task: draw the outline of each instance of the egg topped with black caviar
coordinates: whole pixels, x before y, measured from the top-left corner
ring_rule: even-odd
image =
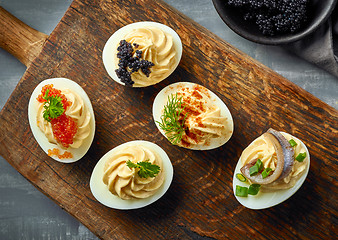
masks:
[[[175,70],[179,63],[182,55],[182,43],[177,33],[169,27],[160,23],[154,22],[138,22],[124,26],[114,33],[108,40],[103,50],[103,62],[106,69],[112,79],[121,84],[131,87],[144,87],[153,85],[165,79]]]

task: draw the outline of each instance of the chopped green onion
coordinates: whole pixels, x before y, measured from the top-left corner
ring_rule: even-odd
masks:
[[[297,143],[292,139],[290,139],[289,142],[292,147],[297,146]]]
[[[236,176],[237,179],[242,182],[246,182],[247,179],[245,178],[246,177],[241,174],[242,173],[237,173]]]
[[[261,160],[259,158],[256,163],[258,166],[259,171],[261,171],[263,168],[263,164]]]
[[[243,197],[247,197],[248,195],[248,189],[247,187],[243,187],[238,185],[236,185],[236,196]]]
[[[262,177],[263,179],[267,177],[270,173],[272,170],[271,168],[265,168],[262,173]]]
[[[249,172],[250,176],[256,175],[258,172],[262,170],[263,166],[263,164],[261,160],[259,159],[258,159],[255,164],[255,165],[249,168]]]
[[[296,160],[299,162],[303,162],[306,157],[306,152],[302,153],[299,153],[295,159]]]
[[[258,172],[258,167],[255,163],[255,165],[249,168],[249,172],[250,176],[256,175]]]
[[[259,192],[261,185],[259,184],[254,184],[250,185],[248,190],[248,194],[253,195],[257,195],[258,191]]]

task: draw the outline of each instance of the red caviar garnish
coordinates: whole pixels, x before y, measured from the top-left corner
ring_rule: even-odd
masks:
[[[41,103],[47,102],[46,101],[44,98],[45,95],[47,90],[49,90],[48,95],[49,96],[57,96],[61,97],[64,110],[66,111],[68,106],[71,106],[72,102],[68,101],[65,95],[60,92],[62,91],[54,88],[53,89],[53,84],[49,84],[42,87],[41,93],[37,98],[37,100]]]
[[[73,157],[72,153],[71,153],[67,151],[66,151],[62,154],[60,154],[60,150],[56,148],[52,148],[54,149],[48,149],[48,156],[55,156],[59,158],[60,159],[72,158]]]
[[[65,148],[66,148],[70,147],[68,146],[73,143],[73,139],[77,131],[77,123],[70,117],[65,114],[62,114],[62,115],[56,118],[51,120],[51,123],[54,136],[56,140],[62,144]]]

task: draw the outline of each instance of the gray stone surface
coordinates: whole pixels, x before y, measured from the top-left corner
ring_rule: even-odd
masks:
[[[0,156],[0,239],[61,239],[97,239],[89,230],[40,192],[14,169]],[[164,0],[169,4],[178,9],[192,19],[216,34],[231,44],[274,70],[314,95],[323,101],[337,109],[338,105],[338,79],[326,72],[296,57],[279,47],[259,45],[248,41],[235,34],[225,25],[217,14],[210,0]],[[29,25],[46,34],[50,34],[62,17],[70,4],[71,0],[0,0],[0,5]],[[26,68],[17,60],[6,52],[0,49],[0,110],[4,105],[22,76]]]

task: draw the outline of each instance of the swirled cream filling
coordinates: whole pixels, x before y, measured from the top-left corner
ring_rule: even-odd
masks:
[[[165,32],[158,28],[149,26],[150,27],[139,28],[132,31],[125,35],[124,39],[128,42],[132,44],[136,44],[139,46],[135,49],[142,51],[142,59],[152,62],[155,65],[150,68],[151,73],[148,77],[143,73],[141,69],[131,74],[131,78],[134,82],[134,87],[147,86],[155,84],[161,81],[166,78],[171,74],[175,67],[177,59],[176,58],[177,52],[175,44],[171,35]],[[118,59],[115,63],[118,64]],[[118,68],[118,65],[115,66]]]
[[[271,142],[268,138],[263,135],[253,141],[242,153],[241,158],[242,166],[246,165],[246,164],[255,159],[260,159],[264,165],[264,168],[271,168],[273,172],[276,168],[277,158],[276,152]],[[287,189],[293,187],[302,174],[305,172],[308,162],[308,157],[306,157],[303,162],[299,162],[295,160],[290,174],[284,178],[276,181],[270,184],[264,185],[261,186],[262,191],[276,190],[283,189]],[[291,134],[281,133],[288,141],[292,139],[298,144],[294,147],[295,155],[296,156],[300,153],[306,152],[306,150],[298,139],[292,138]]]
[[[186,130],[185,130],[179,145],[186,147],[194,145],[207,145],[210,139],[220,137],[227,133],[226,125],[227,121],[228,121],[226,117],[221,116],[221,112],[220,108],[211,101],[210,96],[207,89],[201,86],[196,85],[193,89],[185,88],[180,89],[177,93],[177,97],[182,97],[182,105],[184,109],[181,115],[186,115],[185,124]]]
[[[112,194],[116,195],[122,199],[140,199],[152,196],[162,185],[164,181],[164,172],[162,160],[157,153],[146,147],[139,145],[129,146],[113,154],[105,164],[104,169],[103,182],[107,185],[109,190]],[[141,178],[137,173],[137,168],[129,168],[126,163],[129,160],[134,163],[148,161],[152,164],[157,164],[160,168],[160,172],[155,177]]]
[[[60,89],[62,93],[66,96],[67,100],[72,103],[66,110],[65,114],[73,118],[77,124],[78,129],[73,139],[73,144],[70,145],[70,148],[79,148],[84,140],[89,136],[91,130],[90,127],[90,123],[91,119],[89,110],[84,103],[83,99],[79,95],[73,91],[69,89]],[[38,105],[37,124],[40,129],[45,135],[50,143],[54,144],[61,148],[65,148],[62,145],[58,143],[54,137],[51,123],[43,118],[44,104],[40,102]]]

